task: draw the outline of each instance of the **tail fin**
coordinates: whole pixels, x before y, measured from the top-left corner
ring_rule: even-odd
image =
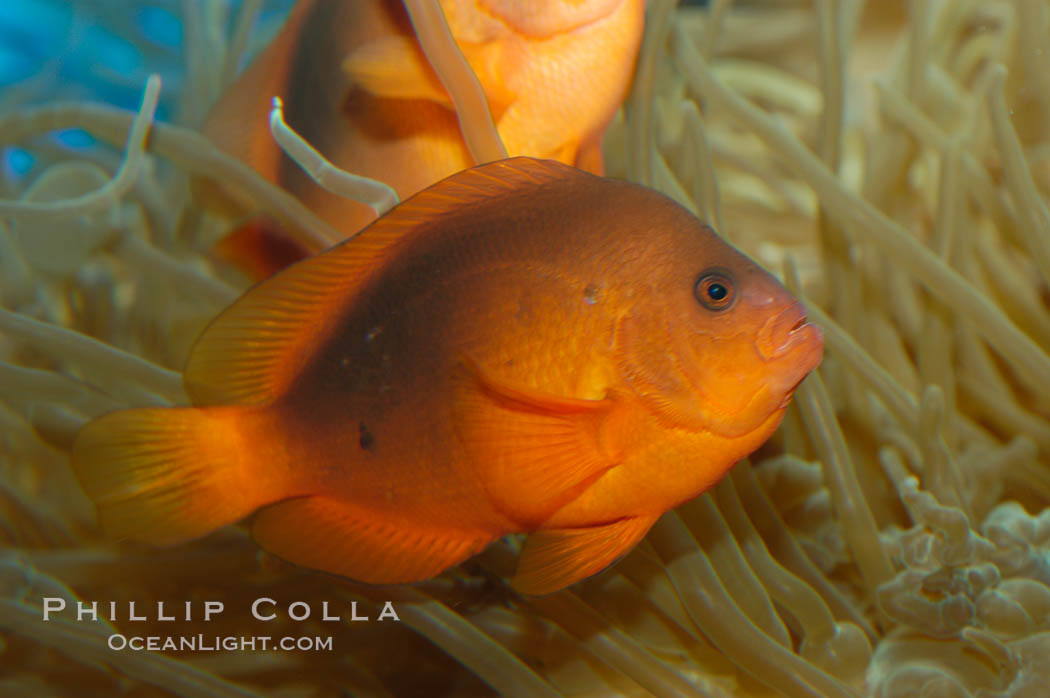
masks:
[[[240,429],[248,410],[233,408],[152,408],[123,410],[106,415],[82,428],[72,449],[72,468],[89,496],[96,502],[102,527],[111,535],[165,545],[195,538],[241,519],[259,507],[286,497],[280,482],[252,470]]]

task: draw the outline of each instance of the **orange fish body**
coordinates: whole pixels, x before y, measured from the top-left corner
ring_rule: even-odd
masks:
[[[526,593],[547,593],[599,571],[634,546],[662,513],[706,489],[774,432],[796,384],[820,361],[822,339],[797,302],[772,278],[670,199],[634,184],[602,179],[556,163],[518,158],[464,171],[418,194],[347,242],[294,265],[252,289],[210,325],[193,349],[183,380],[196,407],[124,410],[102,417],[83,429],[74,446],[73,467],[99,508],[102,523],[115,535],[166,544],[199,536],[258,510],[252,533],[262,546],[294,562],[376,584],[428,579],[510,532],[530,532],[513,584]]]
[[[267,129],[272,96],[283,98],[287,122],[339,168],[390,184],[402,199],[473,164],[448,97],[415,40],[406,11],[397,0],[299,0],[279,34],[231,88],[209,116],[203,131],[221,148],[252,165],[264,176],[295,194],[316,213],[349,236],[376,217],[369,207],[324,191],[281,152]],[[601,174],[601,137],[627,90],[644,23],[644,0],[547,0],[526,4],[496,0],[441,0],[451,32],[484,88],[499,133],[509,154],[556,159]]]

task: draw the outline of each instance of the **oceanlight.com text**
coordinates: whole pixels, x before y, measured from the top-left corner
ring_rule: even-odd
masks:
[[[117,602],[113,600],[106,602],[77,600],[75,606],[76,621],[107,619],[112,622],[122,619],[134,622],[155,621],[175,622],[180,620],[191,621],[199,619],[208,622],[225,612],[225,603],[217,600],[170,602],[159,600],[154,604],[143,603],[139,605],[136,601]],[[304,601],[294,601],[283,606],[289,619],[302,622],[313,617],[324,622],[368,622],[374,619],[379,622],[390,621],[399,622],[400,618],[391,601],[384,601],[377,615],[371,615],[359,609],[357,601],[351,601],[347,604],[335,604],[325,600],[314,606]],[[258,597],[250,605],[250,613],[257,621],[272,621],[278,618],[278,601],[267,597]],[[67,611],[67,600],[60,597],[42,597],[42,621],[49,622],[52,615],[57,615]]]
[[[109,636],[107,643],[111,650],[120,651],[313,651],[330,651],[334,649],[332,636],[284,636],[276,638],[272,636],[221,636],[201,634],[180,636],[129,636],[117,633]]]

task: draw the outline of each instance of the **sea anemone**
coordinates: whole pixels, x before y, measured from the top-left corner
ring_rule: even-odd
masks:
[[[178,371],[196,334],[247,282],[207,253],[232,220],[195,205],[190,183],[204,179],[230,187],[284,225],[318,241],[335,236],[309,209],[215,149],[192,129],[240,65],[260,2],[244,2],[226,39],[222,2],[184,3],[185,64],[178,90],[164,92],[173,122],[153,121],[159,84],[149,80],[138,113],[83,101],[51,103],[83,91],[43,75],[0,92],[0,146],[36,162],[27,173],[7,172],[0,187],[0,442],[0,693],[18,695],[472,695],[874,696],[1045,696],[1050,664],[1050,385],[1050,5],[1041,0],[871,2],[712,2],[704,9],[651,0],[632,95],[605,138],[609,172],[659,188],[695,212],[803,295],[826,336],[827,360],[802,386],[778,435],[707,494],[664,516],[641,545],[607,572],[553,595],[523,598],[506,589],[514,542],[506,541],[433,581],[410,587],[369,587],[293,567],[259,550],[238,526],[190,544],[160,549],[107,541],[68,467],[68,444],[86,420],[120,406],[185,403]],[[333,638],[330,651],[133,651],[112,649],[112,636],[197,636]],[[67,612],[44,621],[45,602],[104,599],[95,618]],[[72,127],[108,144],[71,149],[43,136]],[[274,619],[260,622],[246,606],[256,598],[273,599]],[[204,601],[223,601],[228,611],[206,622],[199,613]],[[119,33],[127,19],[99,9],[97,19]],[[157,601],[179,609],[177,622],[157,620]],[[146,621],[129,620],[128,602],[151,610]],[[393,602],[401,621],[378,620],[385,601]],[[339,621],[323,620],[324,601]]]

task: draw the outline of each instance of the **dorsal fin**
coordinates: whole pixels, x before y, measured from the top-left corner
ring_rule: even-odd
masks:
[[[413,232],[426,228],[425,224],[493,198],[538,188],[551,182],[592,176],[557,162],[521,157],[482,165],[453,175],[408,199],[354,237],[318,255],[303,260],[255,286],[211,322],[194,345],[184,375],[184,385],[193,402],[198,405],[261,404],[272,401],[290,385],[346,302],[358,292],[397,242],[406,241]]]
[[[274,95],[287,99],[287,83],[293,76],[289,74],[294,63],[293,57],[300,44],[303,27],[308,23],[315,4],[314,0],[298,1],[287,17],[279,33],[229,88],[217,104],[212,107],[202,127],[203,133],[222,150],[247,163],[272,181],[276,181],[280,150],[268,130],[268,118]]]
[[[434,184],[406,200],[372,225],[367,232],[377,228],[396,227],[402,233],[407,229],[457,209],[469,208],[473,204],[511,193],[537,188],[549,183],[577,178],[588,178],[592,176],[560,162],[521,156],[489,163],[464,170]]]

